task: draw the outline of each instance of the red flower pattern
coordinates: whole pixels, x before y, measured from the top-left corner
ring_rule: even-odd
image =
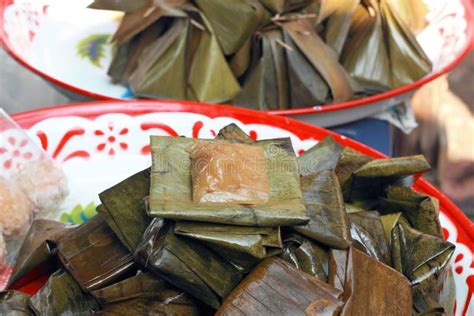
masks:
[[[122,140],[123,136],[128,134],[129,132],[128,128],[123,128],[119,130],[115,127],[114,127],[113,123],[109,123],[106,129],[99,129],[95,130],[94,135],[100,138],[101,140],[95,149],[100,152],[106,152],[110,156],[114,156],[117,151],[126,151],[128,148],[128,144]]]
[[[30,146],[28,146],[29,142],[27,138],[18,139],[13,136],[8,136],[0,149],[0,154],[2,159],[3,168],[7,170],[16,169],[20,168],[23,163],[33,158],[33,153]]]

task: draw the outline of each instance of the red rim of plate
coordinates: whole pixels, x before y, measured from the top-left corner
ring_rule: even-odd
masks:
[[[290,116],[297,115],[330,112],[363,106],[389,99],[409,92],[418,88],[450,71],[460,63],[469,53],[474,47],[474,7],[470,0],[461,0],[465,10],[465,17],[467,22],[466,31],[467,39],[466,44],[460,55],[449,64],[441,69],[413,83],[382,93],[372,96],[346,102],[335,104],[329,104],[321,106],[310,106],[305,108],[269,111],[261,111],[274,115],[286,115]],[[0,45],[13,57],[26,68],[35,73],[41,76],[52,83],[75,93],[99,100],[107,100],[124,101],[124,100],[111,97],[88,91],[69,84],[52,77],[30,64],[14,51],[11,46],[4,31],[3,24],[3,13],[5,8],[13,2],[13,0],[2,0],[0,11]]]
[[[99,101],[56,106],[16,114],[12,117],[24,128],[29,128],[40,121],[50,118],[77,116],[93,119],[101,115],[112,113],[122,113],[132,116],[136,116],[156,112],[186,112],[206,115],[212,118],[224,116],[234,118],[245,124],[262,124],[274,126],[291,132],[303,140],[310,139],[320,139],[327,135],[332,135],[341,145],[351,147],[365,154],[380,158],[388,157],[383,154],[367,146],[328,130],[285,117],[270,116],[262,112],[232,106],[208,104],[189,101],[175,101],[137,100],[128,102],[118,101]],[[464,231],[465,238],[470,242],[466,244],[474,254],[474,225],[461,210],[442,193],[425,180],[420,178],[413,187],[439,199],[441,207],[458,228]]]

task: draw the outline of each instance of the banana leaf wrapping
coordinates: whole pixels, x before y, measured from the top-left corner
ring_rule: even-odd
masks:
[[[59,270],[51,275],[46,284],[34,295],[29,299],[29,305],[36,315],[90,315],[92,310],[100,308],[92,296],[81,291],[80,286],[75,282],[74,278],[65,271]]]
[[[413,288],[413,305],[415,312],[421,314],[425,313],[427,314],[432,313],[436,315],[449,315],[453,310],[454,312],[456,297],[456,289],[452,269],[448,267],[442,270],[438,276],[432,276],[427,280],[418,285]]]
[[[384,227],[382,223],[378,212],[358,212],[356,213],[352,213],[348,215],[351,223],[351,234],[354,247],[362,251],[373,258],[389,266],[391,262],[388,241],[387,243]]]
[[[340,56],[342,52],[345,43],[347,39],[352,22],[352,18],[354,13],[361,1],[362,0],[347,0],[345,1],[340,1],[332,14],[328,17],[327,24],[325,31],[325,38],[327,45],[334,49],[338,56]]]
[[[283,246],[279,227],[259,227],[237,226],[206,223],[180,221],[175,224],[175,234],[198,240],[206,244],[206,245],[242,271],[247,271],[258,262],[267,257],[281,251]]]
[[[437,276],[446,268],[455,248],[453,244],[438,237],[429,235],[422,233],[411,227],[407,220],[402,216],[392,232],[391,246],[393,267],[402,273],[407,276],[413,286],[417,286],[421,283],[426,282],[431,276]]]
[[[244,143],[253,143],[254,141],[251,137],[244,132],[239,126],[234,123],[233,123],[226,126],[220,130],[216,138],[219,139],[235,140],[240,141]]]
[[[144,232],[148,226],[151,220],[148,216],[146,210],[146,204],[145,200],[149,193],[150,187],[150,169],[146,169],[134,175],[100,194],[100,198],[103,205],[98,207],[97,211],[101,215],[123,244],[132,252],[134,251],[141,240]]]
[[[145,5],[150,0],[136,0],[132,1],[124,0],[94,0],[87,8],[95,9],[110,10],[127,12],[131,12],[136,10]]]
[[[423,233],[443,238],[441,226],[439,219],[439,201],[429,196],[417,192],[410,188],[399,186],[389,186],[386,191],[386,197],[380,198],[380,209],[383,213],[402,212],[404,216],[408,221],[412,227]]]
[[[355,171],[361,167],[374,159],[374,158],[365,155],[349,147],[344,147],[341,152],[336,167],[336,173],[338,177],[341,188],[342,188],[345,199],[350,195],[352,183],[352,175]]]
[[[191,160],[187,149],[198,141],[186,138],[152,137],[151,142],[152,159],[153,163],[151,176],[150,203],[149,214],[154,217],[159,217],[180,220],[201,221],[233,225],[254,226],[285,226],[303,224],[307,223],[309,219],[304,205],[301,191],[297,160],[292,147],[290,139],[284,139],[268,140],[256,142],[254,146],[261,146],[264,150],[267,167],[270,193],[268,203],[257,205],[224,205],[217,203],[213,206],[211,203],[195,204],[192,199]]]
[[[212,307],[217,309],[221,304],[222,299],[226,297],[242,279],[242,274],[232,265],[201,243],[191,239],[179,236],[174,233],[174,223],[160,219],[154,219],[145,233],[143,240],[136,253],[137,260],[150,270],[180,289],[184,290],[195,298]]]
[[[413,175],[417,175],[430,170],[430,166],[423,156],[417,156],[394,158],[376,159],[370,161],[353,171],[349,179],[342,183],[345,200],[349,202],[357,200],[368,200],[372,199],[377,200],[379,196],[383,196],[386,187],[392,184],[400,183],[406,179]]]
[[[225,300],[215,315],[314,315],[318,314],[331,315],[337,315],[343,305],[341,298],[343,292],[334,288],[314,277],[294,267],[280,258],[272,257],[261,262],[234,290]]]
[[[348,252],[345,280],[344,281],[344,298],[345,304],[343,309],[341,315],[412,315],[412,291],[410,283],[405,276],[388,266],[374,259],[362,252],[352,247]]]
[[[42,267],[47,270],[45,273],[49,272],[52,273],[51,269],[56,269],[56,264],[54,260],[57,251],[56,246],[57,242],[69,232],[74,229],[58,222],[48,220],[38,219],[32,223],[20,249],[13,271],[8,283],[7,288],[15,285],[16,288],[21,286],[21,279],[36,268]]]
[[[346,274],[348,254],[348,250],[330,249],[328,257],[328,284],[344,292],[344,289]]]
[[[184,292],[178,290],[165,281],[149,273],[142,273],[109,286],[90,293],[97,299],[103,310],[94,313],[100,315],[130,315],[157,314],[161,313],[173,315],[193,315],[197,314],[197,307]]]
[[[122,244],[118,239],[102,217],[98,214],[88,221],[82,224],[60,240],[58,244],[58,254],[61,261],[66,269],[77,281],[83,290],[87,292],[109,285],[124,277],[135,269],[135,264],[133,260],[133,256]]]
[[[391,7],[388,0],[368,0],[362,2],[354,12],[351,26],[349,39],[345,46],[342,56],[342,63],[351,75],[368,91],[374,92],[397,88],[408,83],[416,81],[429,73],[432,67],[431,63],[404,22]]]
[[[15,291],[4,291],[0,293],[0,315],[19,316],[29,316],[33,314],[29,307],[28,304],[30,296],[21,292]]]
[[[351,243],[350,224],[345,210],[344,203],[338,180],[334,170],[324,170],[315,174],[302,177],[301,182],[306,208],[310,219],[309,223],[304,226],[294,226],[293,229],[303,235],[328,247],[340,249],[347,249]]]
[[[298,234],[291,233],[284,237],[284,248],[282,254],[279,254],[281,258],[303,271],[318,278],[323,282],[327,282],[328,278],[328,253],[327,249],[312,241]]]
[[[343,149],[341,145],[335,141],[332,136],[327,136],[311,148],[298,158],[300,169],[300,174],[303,176],[314,174],[323,170],[331,169],[335,169],[338,164],[339,157]]]
[[[299,9],[303,8],[311,4],[315,0],[260,0],[261,4],[262,3],[270,10],[274,13],[282,13]]]
[[[397,14],[398,17],[402,19],[405,25],[415,34],[419,33],[427,26],[428,22],[426,17],[428,13],[428,8],[423,0],[389,0],[388,2],[393,11]]]

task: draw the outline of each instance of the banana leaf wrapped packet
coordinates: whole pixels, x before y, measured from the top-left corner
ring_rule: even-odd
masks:
[[[101,193],[99,196],[103,205],[97,208],[98,213],[102,216],[113,231],[123,244],[127,247],[129,251],[134,252],[151,220],[147,215],[146,206],[146,199],[148,196],[150,188],[150,169],[145,169]]]
[[[225,300],[215,315],[266,315],[273,314],[296,315],[314,315],[318,313],[326,315],[337,315],[343,305],[342,298],[342,291],[336,289],[321,281],[317,278],[305,273],[281,259],[273,257],[265,260],[258,265],[234,290]]]
[[[232,156],[228,167],[230,171],[234,170],[239,159],[256,159],[252,164],[256,169],[250,171],[255,178],[255,171],[262,173],[266,168],[267,176],[260,177],[262,181],[268,181],[268,193],[268,201],[257,199],[259,203],[243,205],[246,201],[233,203],[194,202],[192,176],[193,171],[189,148],[199,142],[212,145],[222,144],[227,146],[232,142],[195,140],[186,138],[152,137],[151,142],[152,157],[153,163],[151,176],[150,203],[149,215],[172,219],[211,222],[233,225],[254,226],[284,226],[307,223],[309,219],[303,201],[299,180],[298,164],[291,143],[290,139],[263,140],[250,145],[252,150],[263,149],[263,155],[252,157]],[[218,174],[224,172],[224,181],[217,181],[217,185],[225,185],[225,176],[230,175],[232,181],[238,181],[233,178],[237,173],[225,172],[217,167]],[[208,165],[205,159],[204,166]],[[224,189],[223,194],[228,194]],[[248,168],[245,173],[249,172]]]
[[[83,292],[80,287],[75,281],[73,277],[63,270],[59,270],[51,275],[48,281],[37,293],[30,298],[29,305],[36,315],[90,315],[92,311],[99,308],[98,305],[92,296]]]
[[[7,288],[13,287],[18,288],[29,282],[27,275],[35,270],[40,273],[46,274],[54,272],[57,265],[55,259],[57,251],[56,247],[59,240],[71,231],[72,227],[67,227],[65,224],[53,221],[40,219],[34,221],[31,226],[20,249],[14,269],[8,283]]]
[[[280,252],[283,246],[279,227],[260,227],[238,226],[184,221],[180,221],[175,224],[175,234],[201,241],[232,264],[242,272],[248,272],[252,266],[267,257]]]
[[[30,297],[30,295],[25,294],[21,292],[15,291],[4,291],[0,293],[0,315],[21,316],[27,316],[32,315],[32,311],[30,309],[28,304]]]
[[[183,292],[176,289],[165,281],[148,272],[146,273],[140,273],[132,277],[116,283],[104,288],[96,290],[91,293],[98,301],[102,308],[100,311],[96,311],[93,315],[139,315],[153,313],[162,313],[174,315],[198,315],[198,308],[190,298]]]
[[[298,160],[300,168],[300,175],[305,176],[319,172],[323,170],[331,169],[335,169],[338,164],[339,158],[344,148],[337,142],[336,142],[332,136],[326,136],[326,137],[308,150],[303,153],[303,155],[299,156]]]
[[[324,247],[296,233],[290,233],[284,237],[284,247],[283,251],[280,255],[281,258],[303,271],[318,278],[323,282],[327,282],[328,276],[328,250]]]
[[[142,243],[137,249],[136,254],[137,260],[150,270],[177,287],[184,290],[195,298],[212,307],[217,309],[221,304],[222,299],[226,297],[240,281],[243,275],[231,264],[201,243],[189,238],[179,236],[174,233],[174,222],[158,219],[154,219],[145,233]]]
[[[58,242],[58,255],[65,268],[77,281],[83,290],[87,292],[106,286],[120,279],[125,277],[135,269],[135,264],[133,260],[133,256],[122,244],[100,215],[98,214],[93,218],[77,227]]]

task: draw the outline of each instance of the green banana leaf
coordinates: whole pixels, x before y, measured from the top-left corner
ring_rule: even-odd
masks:
[[[325,40],[328,46],[334,49],[338,56],[340,56],[342,52],[345,43],[347,39],[352,22],[352,17],[361,0],[347,0],[337,2],[337,8],[334,13],[331,14],[328,19],[325,32]]]
[[[229,66],[233,73],[236,78],[240,78],[246,73],[250,66],[251,61],[252,43],[251,37],[243,43],[243,44],[239,50],[230,58],[229,62]]]
[[[330,249],[328,259],[328,284],[344,292],[344,287],[346,275],[347,262],[348,258],[348,250]]]
[[[301,186],[307,211],[310,218],[309,223],[304,226],[294,226],[293,229],[307,237],[331,248],[346,249],[350,246],[351,242],[350,224],[348,220],[340,187],[334,170],[324,170],[312,175],[305,176],[301,178]]]
[[[391,88],[397,88],[404,85],[409,84],[420,79],[428,74],[432,68],[432,64],[412,33],[391,7],[387,0],[381,0],[380,5],[386,29],[386,39],[389,51],[389,55],[391,71]]]
[[[13,271],[8,283],[7,288],[11,287],[13,284],[17,287],[21,285],[16,283],[21,281],[21,279],[34,269],[41,266],[47,270],[44,272],[55,272],[50,269],[56,269],[56,264],[54,258],[56,251],[56,243],[64,236],[74,228],[69,227],[62,223],[48,220],[39,219],[32,223],[20,249]]]
[[[410,283],[405,276],[388,266],[370,257],[364,253],[352,247],[351,247],[348,254],[346,274],[344,288],[344,296],[345,304],[341,315],[412,315],[412,291]]]
[[[361,212],[365,211],[370,210],[362,207],[358,204],[345,203],[345,209],[347,214]]]
[[[335,169],[338,163],[339,157],[344,148],[337,142],[336,142],[332,136],[327,136],[311,148],[298,158],[300,169],[300,174],[303,176],[314,174],[323,170],[330,169]]]
[[[205,16],[201,15],[207,30],[202,32],[199,43],[195,52],[190,70],[188,81],[194,95],[198,101],[220,103],[233,99],[241,90],[240,86],[231,69],[220,47],[216,37],[211,27],[212,22],[207,22]],[[207,0],[200,2],[208,2]],[[215,0],[213,2],[219,2]]]
[[[59,270],[51,275],[46,284],[34,295],[29,299],[29,305],[36,315],[90,315],[92,310],[98,309],[98,305],[95,301],[92,296],[81,291],[80,287],[68,273],[62,270]]]
[[[139,273],[136,275],[124,280],[94,291],[90,293],[102,307],[109,304],[140,298],[155,296],[159,295],[162,291],[172,291],[173,289],[167,282],[160,278],[155,276],[151,272]],[[175,294],[179,296],[179,293]]]
[[[153,164],[151,176],[150,203],[149,215],[153,216],[180,220],[201,221],[233,225],[254,226],[287,226],[307,223],[309,219],[304,205],[301,191],[297,160],[292,147],[290,139],[284,139],[268,140],[256,142],[254,146],[261,146],[264,150],[266,158],[269,179],[270,195],[268,202],[260,205],[230,205],[194,204],[192,198],[191,167],[190,153],[187,152],[187,148],[196,143],[195,139],[152,136],[151,141],[151,147]]]
[[[395,227],[399,221],[402,214],[402,213],[397,212],[399,213],[392,213],[380,216],[380,219],[383,225],[386,239],[389,243],[391,248],[391,240],[392,232]]]
[[[374,158],[365,155],[349,147],[344,147],[341,152],[337,163],[336,170],[335,170],[339,180],[344,196],[346,201],[350,195],[351,188],[352,184],[352,175],[355,171],[361,167],[374,159]]]
[[[237,226],[226,225],[206,223],[190,222],[180,222],[175,223],[175,233],[184,236],[204,242],[207,244],[213,244],[240,253],[245,253],[260,260],[267,256],[267,251],[265,247],[282,248],[282,244],[279,227],[259,227]]]
[[[66,270],[74,277],[85,292],[89,292],[111,284],[124,277],[135,268],[135,264],[133,260],[133,256],[122,244],[100,215],[98,214],[87,222],[83,223],[61,239],[58,243],[58,255]]]
[[[218,308],[223,298],[227,296],[240,281],[242,276],[236,268],[199,242],[175,235],[174,230],[174,224],[160,219],[154,219],[145,233],[143,240],[136,253],[136,257],[143,265],[175,286],[185,291],[197,299],[214,308]]]
[[[337,315],[343,305],[341,298],[342,292],[321,281],[317,278],[307,274],[279,258],[273,257],[262,261],[234,290],[226,299],[215,315],[226,315]]]
[[[217,139],[221,139],[236,140],[240,141],[244,143],[253,143],[254,141],[251,137],[244,132],[239,126],[234,123],[231,123],[220,130],[216,138]]]
[[[292,108],[305,107],[311,105],[324,104],[329,97],[329,88],[327,84],[318,72],[295,44],[287,32],[284,32],[284,41],[288,48],[286,49],[288,76],[290,104]]]
[[[357,200],[376,199],[380,196],[383,196],[385,188],[389,185],[399,183],[410,176],[419,174],[424,172],[430,170],[430,166],[422,155],[416,156],[379,159],[373,160],[365,164],[353,172],[350,192],[348,200]]]
[[[126,13],[112,39],[112,41],[120,44],[127,42],[163,17],[185,17],[187,16],[185,12],[180,9],[188,0],[161,0],[159,1],[150,1],[145,5],[131,12]]]
[[[28,316],[33,315],[28,305],[30,295],[25,294],[21,292],[15,291],[4,291],[0,293],[0,315],[17,316]]]
[[[132,12],[138,9],[146,4],[150,0],[137,0],[133,1],[123,0],[94,0],[87,8],[95,9],[110,10],[128,12]]]
[[[187,48],[189,39],[189,35],[193,27],[189,19],[185,18],[175,18],[170,28],[144,51],[136,69],[130,76],[129,80],[130,86],[135,95],[146,97],[154,97],[166,99],[186,99],[187,91]]]
[[[436,275],[445,268],[454,252],[455,246],[449,242],[437,237],[425,234],[418,231],[411,227],[405,218],[402,216],[392,232],[391,247],[393,267],[407,276],[411,283],[415,286],[430,278],[431,276]]]
[[[358,212],[356,213],[352,213],[348,215],[351,223],[351,230],[350,230],[354,247],[364,252],[375,259],[385,264],[390,265],[390,254],[387,240],[386,240],[384,227],[382,223],[378,212]]]
[[[150,169],[145,169],[114,186],[102,192],[99,196],[103,206],[99,206],[97,210],[99,214],[103,216],[109,226],[124,245],[132,252],[135,250],[151,220],[148,216],[146,210],[145,200],[149,193],[150,185]]]
[[[387,198],[380,198],[380,209],[382,213],[395,212],[402,212],[412,227],[423,233],[443,238],[441,226],[439,219],[439,204],[438,200],[426,195],[416,192],[410,188],[399,186],[389,186],[387,189]]]
[[[348,73],[370,94],[382,92],[388,90],[391,84],[390,61],[384,32],[382,19],[378,0],[369,0],[358,6],[354,13],[350,32],[351,36],[346,43],[341,57],[341,61]]]
[[[297,19],[282,23],[282,27],[288,34],[312,65],[324,79],[327,83],[331,91],[334,102],[341,102],[346,101],[352,98],[352,90],[349,77],[345,70],[339,63],[337,58],[331,50],[323,41],[316,32],[311,23],[306,19]]]
[[[310,5],[315,0],[260,0],[261,3],[271,11],[274,13],[279,13],[279,14],[295,10],[304,8],[306,6]]]
[[[223,1],[219,0],[195,0],[197,5],[209,21],[220,45],[225,55],[231,55],[238,51],[244,43],[255,31],[261,22],[259,18],[264,9],[260,3],[246,0]]]
[[[281,258],[297,267],[299,269],[309,274],[318,277],[322,282],[327,282],[328,276],[328,251],[324,248],[316,243],[298,234],[292,233],[284,237],[284,247],[283,251],[280,255]]]

